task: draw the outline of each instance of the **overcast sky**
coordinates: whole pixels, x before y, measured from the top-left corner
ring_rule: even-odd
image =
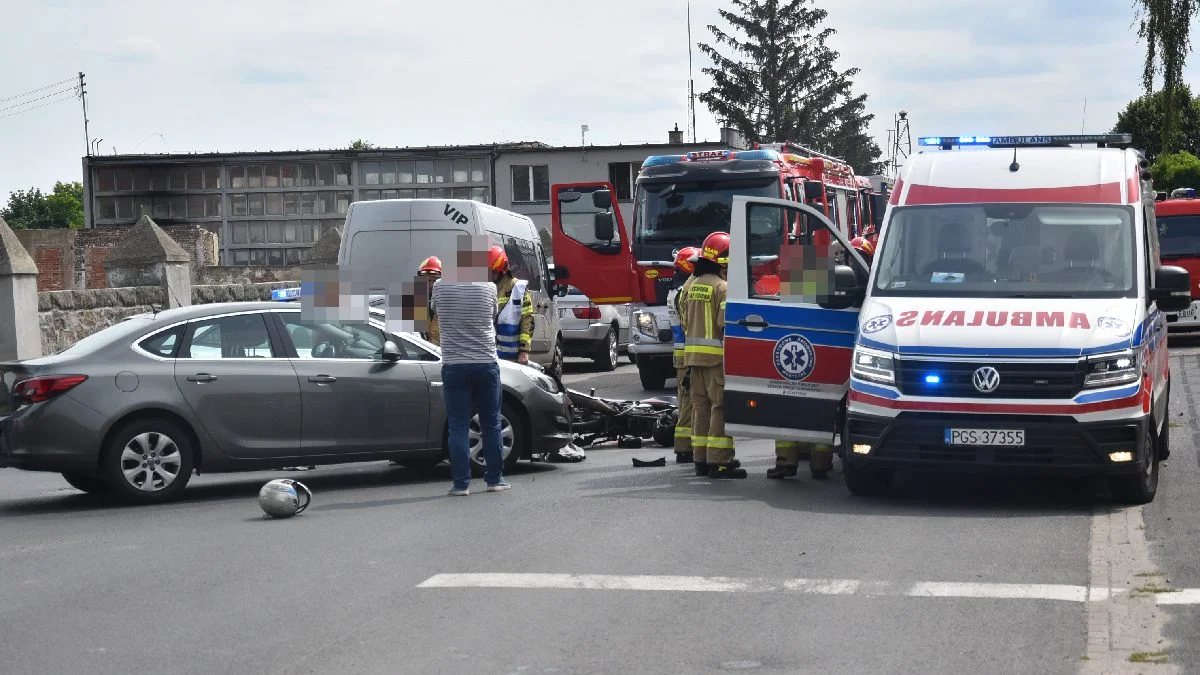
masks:
[[[385,147],[537,140],[553,144],[579,144],[581,123],[590,125],[589,144],[664,142],[672,125],[687,126],[688,47],[685,0],[567,0],[349,1],[272,0],[184,2],[180,0],[0,0],[0,13],[8,27],[0,49],[0,195],[31,185],[48,190],[56,180],[79,180],[85,146],[80,104],[63,93],[28,105],[13,96],[86,72],[91,133],[104,154],[341,148],[358,136]],[[860,67],[856,89],[867,93],[880,147],[899,109],[908,111],[913,137],[946,134],[1075,133],[1107,131],[1126,102],[1139,94],[1143,46],[1137,41],[1131,0],[1010,0],[988,3],[953,0],[861,0],[841,3],[825,2],[842,68]],[[692,0],[693,42],[707,40],[722,0]],[[715,120],[698,101],[698,137],[718,138]],[[695,69],[697,93],[708,86],[697,51]]]

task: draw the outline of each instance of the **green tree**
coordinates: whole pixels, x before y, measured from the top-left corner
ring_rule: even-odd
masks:
[[[375,148],[376,146],[372,143],[359,138],[351,142],[349,150],[370,150]]]
[[[40,189],[33,188],[11,192],[8,203],[0,212],[7,223],[14,229],[82,228],[84,224],[83,191],[81,182],[64,183],[60,181],[55,184],[54,191],[48,195],[43,194]]]
[[[1156,76],[1161,75],[1163,82],[1162,90],[1167,93],[1163,110],[1161,134],[1163,151],[1170,152],[1177,150],[1182,141],[1178,133],[1181,111],[1185,108],[1184,103],[1177,95],[1182,84],[1182,76],[1187,56],[1191,50],[1190,39],[1191,22],[1200,10],[1200,0],[1135,0],[1140,22],[1138,35],[1147,45],[1143,71],[1143,86],[1147,94],[1153,93]]]
[[[865,130],[874,116],[866,113],[866,94],[854,95],[852,78],[860,71],[856,68],[840,71],[834,66],[840,55],[825,44],[836,31],[823,25],[828,12],[815,6],[815,0],[731,0],[733,10],[718,10],[730,29],[709,25],[715,43],[697,45],[715,64],[702,70],[713,79],[713,87],[699,97],[716,117],[742,134],[749,142],[793,141],[845,159],[860,173],[878,173],[882,168],[879,146]]]
[[[1112,131],[1116,133],[1128,133],[1132,135],[1134,147],[1141,149],[1152,163],[1163,150],[1163,130],[1167,95],[1163,90],[1142,96],[1128,103],[1124,110],[1119,113]],[[1188,85],[1180,85],[1177,94],[1182,107],[1173,145],[1177,149],[1185,150],[1200,155],[1200,98],[1194,98]]]
[[[1161,154],[1152,166],[1154,185],[1156,190],[1169,192],[1177,188],[1186,187],[1200,188],[1200,158],[1190,152],[1185,151],[1177,153],[1167,153]]]

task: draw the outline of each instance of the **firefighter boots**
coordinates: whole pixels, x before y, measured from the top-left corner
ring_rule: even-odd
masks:
[[[734,467],[729,463],[724,463],[720,464],[709,464],[708,477],[712,479],[743,479],[747,477],[747,471],[739,467]]]

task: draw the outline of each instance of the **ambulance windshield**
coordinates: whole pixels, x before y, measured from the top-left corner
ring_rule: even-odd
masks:
[[[1135,251],[1131,210],[1125,206],[974,204],[896,208],[874,261],[878,268],[874,283],[873,295],[966,297],[1132,297],[1135,293]]]
[[[709,181],[656,182],[639,184],[637,200],[637,230],[634,239],[640,243],[662,243],[677,242],[691,244],[701,241],[711,232],[728,230],[731,221],[732,201],[735,195],[779,198],[781,194],[779,178],[775,176],[762,178]]]

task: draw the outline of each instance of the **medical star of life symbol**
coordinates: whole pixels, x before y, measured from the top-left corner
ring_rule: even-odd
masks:
[[[815,352],[811,343],[801,335],[793,334],[781,338],[777,343],[774,350],[774,365],[781,376],[791,381],[802,381],[811,375],[815,365]]]
[[[892,315],[880,315],[867,320],[862,326],[862,332],[868,334],[876,333],[888,327],[892,322]]]

